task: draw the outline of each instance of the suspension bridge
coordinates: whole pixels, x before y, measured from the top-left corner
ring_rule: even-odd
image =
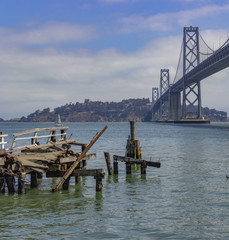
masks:
[[[210,121],[204,120],[201,110],[202,107],[201,102],[201,86],[200,82],[211,75],[229,67],[229,39],[220,47],[216,50],[211,49],[204,40],[199,32],[199,27],[184,27],[183,35],[183,39],[176,74],[173,82],[170,84],[170,78],[169,69],[161,69],[160,76],[160,89],[156,87],[152,88],[152,121],[181,122],[192,122],[205,123]]]

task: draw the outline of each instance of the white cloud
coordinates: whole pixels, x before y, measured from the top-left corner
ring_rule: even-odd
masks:
[[[22,28],[18,30],[0,27],[0,44],[11,44],[30,45],[53,44],[59,44],[73,42],[78,42],[87,41],[93,39],[98,36],[98,35],[94,27],[90,26],[85,26],[76,24],[72,24],[63,22],[50,22],[43,25],[34,28],[33,25],[28,28]]]
[[[183,11],[166,13],[158,14],[152,16],[144,17],[140,15],[134,15],[125,18],[119,19],[119,22],[123,24],[123,26],[122,31],[127,32],[131,32],[147,30],[158,31],[166,31],[172,29],[174,26],[174,24],[178,24],[183,27],[185,25],[190,25],[192,20],[195,20],[206,17],[209,17],[214,14],[215,15],[225,12],[229,12],[229,4],[223,6],[213,5],[207,5],[203,7],[190,10],[185,10]]]
[[[111,101],[118,101],[128,98],[134,98],[151,97],[151,87],[159,87],[160,71],[161,68],[170,68],[171,80],[174,77],[182,39],[182,35],[168,37],[151,41],[143,48],[134,52],[122,52],[115,49],[107,49],[102,51],[94,52],[86,50],[58,50],[54,48],[49,48],[39,49],[39,51],[17,47],[9,49],[0,44],[0,80],[1,84],[0,93],[0,100],[3,104],[0,105],[0,111],[2,115],[5,112],[32,112],[38,109],[49,107],[53,108],[71,102],[82,101],[87,98],[92,100]],[[229,73],[225,69],[225,75],[217,74],[206,91],[207,84],[203,88],[203,105],[211,107],[208,103],[213,103],[212,97],[209,93],[216,97],[213,93],[216,85],[219,87],[218,94],[227,96],[227,91],[224,84],[217,85],[219,81],[224,82],[229,78]],[[224,36],[226,31],[212,31],[208,30],[202,34],[207,42],[212,41],[220,35]],[[229,101],[224,99],[225,108]],[[203,80],[207,82],[211,80]],[[207,97],[205,93],[207,90]]]
[[[114,49],[109,49],[97,52],[83,51],[61,51],[51,48],[37,51],[21,48],[8,49],[0,45],[0,52],[1,56],[0,61],[0,80],[1,84],[0,95],[0,100],[5,102],[0,107],[0,112],[13,111],[29,112],[47,107],[55,107],[70,102],[83,101],[86,97],[93,100],[112,101],[119,101],[126,98],[145,97],[151,97],[151,86],[159,84],[159,74],[160,68],[172,64],[169,60],[168,53],[176,56],[176,47],[172,48],[168,46],[161,51],[163,42],[167,39],[160,39],[160,41],[154,41],[150,43],[144,48],[139,51],[131,53],[121,52]],[[171,41],[177,42],[179,37],[173,37]]]

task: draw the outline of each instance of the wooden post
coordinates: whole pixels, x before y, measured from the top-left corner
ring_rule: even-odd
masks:
[[[98,192],[102,191],[103,184],[102,183],[102,177],[100,176],[95,176],[96,182],[96,192]]]
[[[18,194],[24,194],[25,192],[25,184],[23,180],[24,180],[22,176],[23,175],[19,175],[18,180]]]
[[[129,157],[134,158],[141,159],[141,151],[140,142],[139,140],[135,140],[135,121],[130,121],[130,129],[131,137],[130,135],[127,141],[126,150],[126,156]]]
[[[114,171],[113,172],[114,174],[118,174],[118,161],[114,159],[114,155],[113,158],[113,167]]]
[[[130,121],[130,125],[131,139],[130,138],[131,141],[135,140],[135,121]]]
[[[34,188],[38,186],[37,179],[37,172],[33,171],[34,172],[31,172],[30,176],[31,174],[31,188]]]
[[[0,193],[5,193],[5,178],[2,176],[0,176]]]
[[[68,190],[69,189],[70,177],[70,175],[63,184],[62,188],[64,189],[62,190]]]
[[[60,131],[62,135],[61,134],[61,139],[66,140],[66,134],[64,129],[61,129]]]
[[[135,143],[136,147],[135,145],[136,154],[135,152],[136,158],[137,159],[142,159],[141,153],[140,140],[135,140]]]
[[[144,174],[146,174],[146,168],[147,166],[145,161],[143,161],[143,163],[141,165],[141,172],[142,176]]]
[[[38,179],[42,179],[43,176],[42,173],[37,173],[37,177]]]
[[[124,163],[126,164],[126,174],[131,174],[131,163],[129,162]]]
[[[13,181],[14,179],[12,176],[7,174],[6,176],[5,174],[5,179],[9,194],[10,193],[14,193],[15,192],[14,185]]]
[[[81,182],[81,176],[75,176],[75,182],[76,184],[80,184]]]
[[[110,175],[113,175],[113,171],[111,163],[110,155],[109,152],[104,152],[104,154],[105,158],[108,171],[109,176]]]
[[[75,184],[80,184],[81,182],[81,176],[75,176]],[[82,169],[82,161],[77,165],[76,169]]]
[[[87,165],[86,160],[82,160],[82,162],[83,166],[81,167],[86,168]],[[86,145],[82,145],[81,149],[82,153],[86,147]]]
[[[52,142],[56,142],[56,130],[53,130],[51,133],[51,140]]]

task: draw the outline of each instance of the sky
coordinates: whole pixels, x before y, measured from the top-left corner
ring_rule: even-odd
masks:
[[[70,103],[83,102],[85,98],[94,101],[119,101],[130,98],[152,98],[152,87],[159,87],[160,75],[160,69],[166,68],[170,69],[170,78],[174,79],[177,66],[182,42],[183,28],[191,26],[199,27],[201,35],[210,47],[215,50],[229,38],[229,1],[221,0],[101,0],[0,0],[0,118],[7,119],[25,116],[37,110],[41,110],[48,107],[52,110],[57,107]],[[203,106],[229,112],[229,68],[224,70],[210,77],[201,81],[202,101]]]

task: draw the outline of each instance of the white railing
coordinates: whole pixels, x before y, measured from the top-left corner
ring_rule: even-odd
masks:
[[[5,149],[5,144],[7,144],[7,143],[4,138],[8,136],[7,134],[2,134],[0,131],[0,149]]]
[[[42,139],[47,138],[47,143],[52,142],[54,142],[66,140],[67,136],[66,131],[68,128],[69,127],[52,127],[48,128],[38,128],[24,131],[16,133],[13,134],[13,141],[11,147],[11,149],[18,149],[31,146],[37,145],[41,144],[38,141],[38,139]],[[19,140],[30,140],[30,143],[26,145],[17,147],[15,146],[17,141],[21,141]],[[49,131],[49,134],[43,135],[39,135],[40,132],[46,132],[44,131]],[[25,136],[21,137],[22,135],[26,135],[28,134],[32,134],[32,136]],[[57,133],[57,131],[60,131],[60,133]]]

